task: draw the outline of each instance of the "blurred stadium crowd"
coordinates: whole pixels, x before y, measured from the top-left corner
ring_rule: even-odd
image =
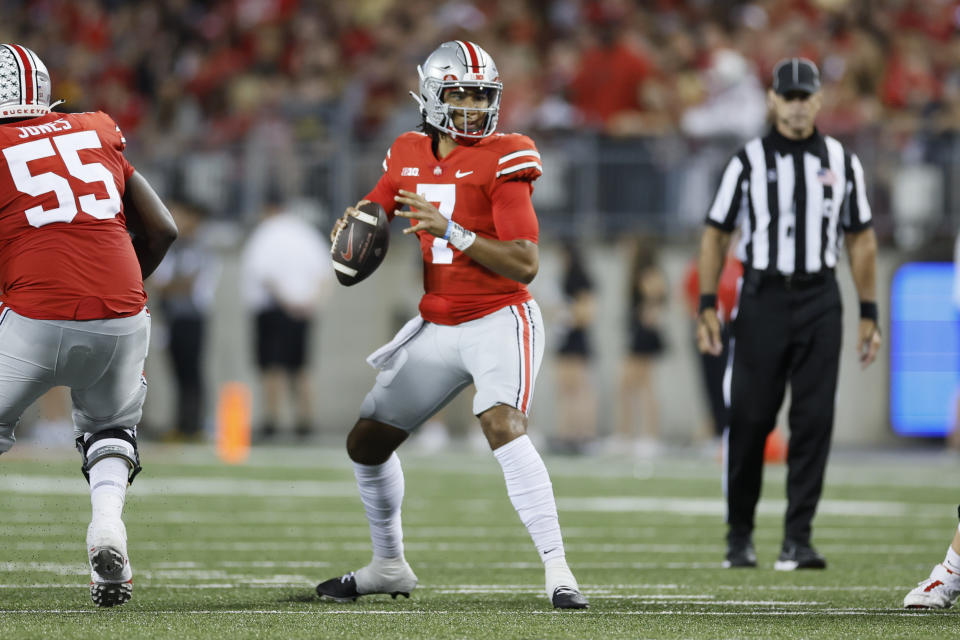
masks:
[[[883,222],[885,173],[902,163],[931,162],[943,170],[944,203],[953,203],[950,186],[960,126],[960,2],[953,0],[491,0],[483,3],[466,0],[246,0],[126,2],[122,0],[34,0],[8,3],[0,37],[26,44],[42,54],[53,74],[54,97],[64,99],[68,110],[106,109],[127,135],[133,160],[177,181],[185,151],[200,153],[231,149],[247,160],[219,172],[252,174],[274,166],[277,179],[293,194],[307,193],[318,180],[296,157],[330,155],[330,149],[374,147],[378,156],[396,133],[417,125],[418,117],[407,92],[415,86],[414,67],[442,40],[470,37],[494,54],[505,84],[501,129],[533,133],[545,144],[570,132],[608,142],[616,150],[626,140],[681,140],[681,158],[709,140],[724,140],[723,150],[764,128],[764,91],[773,63],[787,55],[805,55],[820,64],[826,86],[820,128],[849,142],[877,163],[881,236],[891,232]],[[266,187],[254,181],[259,191],[206,198],[216,213],[252,216]],[[678,151],[640,146],[663,167]],[[657,206],[674,207],[669,194]]]
[[[261,116],[282,115],[299,140],[322,137],[338,126],[338,103],[345,101],[353,134],[363,140],[377,135],[406,101],[411,69],[441,40],[469,37],[496,53],[506,86],[503,128],[523,130],[586,127],[617,135],[656,135],[683,129],[684,115],[725,84],[749,73],[764,82],[777,59],[798,53],[821,63],[827,85],[823,129],[842,135],[881,125],[902,145],[910,134],[960,129],[960,40],[957,36],[960,3],[950,0],[774,0],[755,2],[688,0],[537,0],[472,3],[464,0],[367,0],[349,3],[311,0],[165,0],[143,3],[103,0],[37,0],[6,16],[4,29],[44,54],[54,72],[54,87],[71,109],[104,108],[114,115],[129,136],[157,154],[172,141],[210,146],[241,140]]]

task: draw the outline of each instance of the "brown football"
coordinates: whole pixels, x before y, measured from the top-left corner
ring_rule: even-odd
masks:
[[[389,222],[386,212],[377,202],[367,202],[356,208],[361,212],[359,216],[348,216],[346,226],[337,234],[332,251],[333,265],[338,281],[345,286],[351,286],[365,279],[376,270],[386,255],[389,243]]]

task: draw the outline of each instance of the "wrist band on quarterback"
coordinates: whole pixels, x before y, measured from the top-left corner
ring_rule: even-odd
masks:
[[[872,320],[876,324],[878,320],[878,308],[876,302],[866,301],[868,302],[860,301],[860,318]]]
[[[476,233],[465,229],[460,225],[451,220],[448,223],[447,230],[444,239],[446,240],[457,249],[462,252],[467,250],[476,240]]]
[[[709,308],[715,309],[717,301],[717,294],[701,294],[699,298],[699,305],[698,314]]]

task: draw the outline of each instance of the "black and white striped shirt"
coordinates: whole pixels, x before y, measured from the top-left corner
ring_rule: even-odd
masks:
[[[765,136],[749,141],[729,162],[723,174],[716,197],[708,213],[706,223],[731,233],[739,221],[742,233],[737,250],[738,258],[748,267],[762,271],[785,274],[810,274],[832,269],[836,266],[843,232],[859,232],[872,224],[872,215],[866,195],[863,168],[856,155],[845,150],[838,140],[815,132],[808,140],[789,140],[774,129]]]

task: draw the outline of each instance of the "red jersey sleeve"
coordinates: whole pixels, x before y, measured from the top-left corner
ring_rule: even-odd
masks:
[[[123,152],[126,146],[126,141],[119,127],[113,119],[106,113],[99,111],[95,116],[100,120],[97,124],[97,129],[102,139],[114,148],[118,153],[120,160],[124,182],[129,179],[135,170],[132,164],[128,161]]]
[[[398,188],[391,176],[391,158],[392,148],[387,151],[386,157],[383,162],[383,167],[384,173],[375,186],[363,199],[378,203],[384,208],[390,220],[394,219],[395,211],[398,207],[394,197],[398,193]]]
[[[504,144],[498,145],[503,152],[498,159],[495,177],[497,183],[512,181],[518,181],[533,182],[541,176],[543,171],[540,155],[534,143],[529,137],[518,134],[512,134],[504,137]]]
[[[393,197],[397,194],[397,190],[390,179],[388,174],[384,174],[380,179],[375,186],[363,199],[378,203],[382,206],[387,213],[388,219],[392,220],[395,215],[397,204]]]
[[[521,239],[527,240],[537,243],[539,227],[531,198],[533,187],[531,183],[513,180],[499,183],[492,193],[492,213],[498,237],[502,241],[509,241]]]

